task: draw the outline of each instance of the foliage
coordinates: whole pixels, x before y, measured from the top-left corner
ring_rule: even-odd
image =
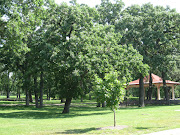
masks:
[[[168,100],[168,92],[167,92],[165,80],[168,80],[167,76],[168,72],[167,71],[171,69],[175,66],[175,62],[174,55],[178,55],[179,45],[179,30],[180,14],[173,9],[172,11],[169,7],[165,8],[160,6],[155,6],[155,8],[152,4],[148,3],[141,6],[137,5],[134,5],[127,8],[121,13],[121,19],[115,23],[116,28],[116,32],[121,32],[122,36],[121,44],[131,43],[135,49],[137,49],[139,53],[144,57],[143,62],[149,65],[150,69],[150,73],[159,71],[162,75],[164,82],[163,84],[166,95],[166,99]],[[150,89],[148,93],[149,100],[151,98],[152,90]],[[139,94],[143,96],[143,89],[139,89],[141,90],[141,94]],[[141,97],[142,101],[143,102],[144,97]],[[140,88],[144,88],[140,84]],[[144,76],[142,74],[142,79]]]
[[[97,76],[95,78],[96,89],[97,99],[100,101],[98,102],[102,102],[106,101],[107,105],[108,108],[109,106],[112,110],[120,108],[119,107],[119,103],[124,100],[125,91],[126,85],[126,79],[124,78],[119,81],[118,79],[118,75],[117,71],[114,72],[106,73],[104,78],[102,78],[102,79]]]
[[[98,88],[99,92],[98,93],[98,98],[101,102],[105,101],[109,103],[106,104],[112,105],[111,108],[113,108],[119,104],[119,100],[115,101],[114,100],[119,98],[119,94],[121,93],[122,88],[125,88],[124,83],[128,83],[132,79],[132,75],[138,73],[147,74],[148,69],[147,65],[143,64],[143,59],[141,55],[130,45],[120,45],[118,44],[121,38],[120,34],[113,32],[115,31],[113,26],[108,25],[102,26],[104,25],[98,25],[95,27],[91,29],[93,30],[88,32],[88,34],[84,33],[83,34],[81,40],[84,43],[88,43],[87,55],[81,57],[84,59],[82,61],[88,66],[88,70],[92,75],[96,75],[96,79],[94,80],[98,79],[102,80],[102,82],[101,87]],[[108,74],[111,74],[112,78],[114,74],[114,76],[119,82],[119,86],[117,86],[117,87],[121,86],[117,93],[115,94],[114,92],[114,97],[109,99],[104,97],[106,93],[106,89],[110,89],[105,87],[101,89],[105,83],[104,81],[107,79],[108,82],[108,77],[106,78],[106,75],[109,76]],[[110,103],[115,102],[114,105]],[[111,83],[114,84],[114,82]],[[88,35],[90,36],[85,36]]]
[[[99,14],[99,16],[97,21],[101,24],[105,25],[106,24],[114,25],[116,21],[120,19],[120,14],[124,6],[124,2],[123,4],[122,0],[116,0],[113,2],[112,2],[109,0],[101,0],[101,4],[100,5],[96,5],[96,8]]]
[[[85,86],[84,83],[84,77],[85,79],[87,73],[87,69],[85,68],[82,59],[81,61],[81,56],[84,50],[83,49],[86,44],[81,44],[79,38],[82,32],[85,31],[89,31],[92,26],[93,17],[91,12],[95,12],[90,8],[85,5],[80,5],[76,4],[71,6],[69,6],[65,3],[61,4],[63,5],[58,6],[56,5],[55,9],[51,8],[52,12],[51,13],[57,12],[60,14],[54,14],[54,16],[51,16],[49,21],[48,19],[48,22],[54,21],[50,23],[48,28],[44,36],[48,36],[48,40],[46,40],[46,43],[48,43],[54,46],[53,51],[53,53],[51,59],[53,65],[52,68],[52,72],[53,72],[55,76],[55,80],[56,87],[61,96],[61,98],[65,98],[70,97],[68,98],[76,97],[76,98],[80,95],[81,95]],[[56,37],[58,42],[53,42]]]
[[[179,18],[179,14],[169,8],[165,8],[148,4],[141,6],[134,5],[123,10],[124,4],[121,0],[116,0],[112,2],[109,0],[102,0],[100,5],[97,5],[96,8],[91,8],[84,4],[78,4],[76,0],[72,0],[69,5],[64,2],[59,6],[52,0],[8,0],[4,1],[0,1],[0,51],[1,75],[0,86],[7,85],[7,79],[3,73],[13,73],[9,81],[10,90],[14,89],[18,93],[19,88],[26,92],[27,104],[28,106],[28,95],[35,95],[37,103],[40,94],[41,106],[42,102],[43,89],[49,97],[58,95],[59,97],[68,99],[77,98],[93,90],[92,88],[94,81],[100,79],[105,86],[109,79],[113,85],[124,88],[124,83],[129,83],[133,78],[138,78],[139,74],[146,75],[149,68],[160,71],[169,71],[169,69],[174,69],[169,72],[169,76],[177,81],[180,79],[176,76],[179,74]],[[113,73],[116,80],[123,84],[117,84],[108,78],[113,78]],[[104,95],[97,100],[105,100]],[[103,93],[106,89],[101,89],[99,93]],[[120,100],[115,103],[118,104]]]
[[[179,16],[180,14],[173,10],[159,6],[154,7],[152,4],[148,3],[141,6],[141,7],[137,5],[134,5],[125,9],[122,13],[122,19],[117,22],[116,27],[117,31],[122,33],[123,37],[122,44],[131,43],[133,44],[134,48],[138,50],[141,55],[143,55],[144,59],[144,63],[148,64],[151,68],[151,70],[155,70],[166,71],[171,68],[173,63],[169,62],[174,60],[172,59],[171,55],[178,52],[178,48],[179,40],[178,42],[179,34]]]

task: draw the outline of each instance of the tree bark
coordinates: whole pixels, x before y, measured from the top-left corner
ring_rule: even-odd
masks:
[[[37,85],[37,77],[34,77],[34,88],[35,100],[35,104],[37,109],[39,107],[38,102],[38,97],[37,88],[38,90]]]
[[[63,98],[61,99],[61,103],[64,103],[65,102]]]
[[[152,84],[152,74],[150,70],[149,77],[150,75],[149,80],[149,85],[148,96],[148,100],[152,100],[152,87],[153,89]]]
[[[116,127],[116,118],[115,113],[115,109],[113,110],[114,114],[114,127]]]
[[[48,94],[49,92],[49,96],[48,100],[51,100],[51,88],[49,88],[49,91]]]
[[[64,109],[62,113],[64,114],[65,113],[69,113],[69,110],[72,98],[66,98],[66,103],[65,101]]]
[[[19,92],[19,100],[21,96],[20,93],[20,89],[18,90]]]
[[[20,97],[20,91],[18,87],[16,87],[17,91],[16,95],[18,100],[19,99],[20,99],[19,95]]]
[[[29,88],[25,87],[26,97],[26,106],[29,106],[29,94],[28,89]]]
[[[167,100],[167,104],[169,104],[169,97],[168,90],[166,85],[166,81],[165,72],[162,72],[163,86],[165,97],[166,102]]]
[[[9,81],[10,83],[9,78],[9,72],[7,73],[8,81],[7,80],[8,84],[6,85],[7,97],[7,98],[11,97],[9,95],[10,92],[9,91],[9,83],[10,85]]]
[[[97,107],[100,107],[101,105],[102,104],[98,102],[97,105]]]
[[[9,84],[6,85],[7,98],[11,97],[9,95]]]
[[[18,98],[19,94],[17,89],[16,97],[17,95],[17,100]]]
[[[89,94],[89,100],[93,99],[91,98],[91,94]]]
[[[40,78],[40,107],[43,107],[43,86],[44,82],[43,77],[43,71],[41,71]]]
[[[30,80],[30,76],[25,74],[25,72],[23,72],[24,81],[23,86],[24,92],[25,90],[26,98],[26,106],[29,106],[29,91],[28,89],[29,85],[28,87]]]
[[[83,102],[83,96],[81,94],[81,102]]]
[[[30,89],[29,92],[29,100],[32,104],[33,100],[32,97],[32,93]]]
[[[144,78],[142,74],[140,75],[139,86],[139,107],[144,107],[145,106],[144,101],[144,84],[143,80]]]
[[[47,90],[46,96],[47,98],[46,97],[47,101],[49,99],[49,95]]]
[[[106,107],[106,103],[105,100],[102,104],[102,107]]]

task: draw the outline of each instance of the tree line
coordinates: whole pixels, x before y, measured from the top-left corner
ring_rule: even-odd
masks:
[[[26,106],[29,106],[29,101],[32,101],[32,95],[35,95],[36,108],[43,106],[43,94],[47,92],[47,99],[58,94],[60,99],[66,98],[63,113],[68,113],[71,101],[73,99],[88,93],[91,91],[96,93],[98,102],[108,101],[106,104],[114,110],[123,97],[125,90],[127,84],[134,79],[140,78],[140,106],[144,106],[144,102],[143,77],[155,71],[162,75],[163,80],[172,77],[175,81],[179,81],[180,67],[180,44],[180,14],[174,9],[168,7],[154,6],[148,3],[141,6],[133,5],[124,9],[124,3],[120,0],[113,2],[109,0],[101,0],[101,4],[93,8],[83,4],[79,4],[74,0],[68,4],[64,2],[59,5],[52,0],[7,0],[0,2],[0,67],[1,74],[0,85],[1,90],[5,90],[8,99],[9,91],[13,89],[17,92],[17,97],[20,97],[20,89],[22,89],[26,96]],[[152,97],[152,79],[151,79],[148,95],[150,100]],[[166,94],[166,99],[168,99],[168,91],[164,80],[164,90]]]

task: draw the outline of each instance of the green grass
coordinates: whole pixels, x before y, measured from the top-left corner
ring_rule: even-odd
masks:
[[[64,104],[61,104],[59,100],[53,100],[49,101],[44,101],[44,103],[51,104],[59,104],[59,106],[46,106],[40,109],[37,109],[33,106],[26,107],[24,106],[0,106],[0,134],[3,135],[43,135],[54,134],[52,135],[61,134],[111,134],[132,135],[136,135],[169,129],[180,128],[180,111],[174,111],[176,110],[180,110],[180,105],[168,106],[148,106],[144,108],[132,107],[124,108],[120,108],[116,113],[117,125],[126,125],[129,127],[122,130],[109,130],[111,129],[103,130],[97,130],[97,128],[111,126],[113,126],[113,113],[107,108],[97,108],[95,102],[91,102],[86,100],[82,103],[78,100],[73,100],[72,106],[69,114],[61,114]],[[0,101],[0,105],[5,104],[16,104],[14,103],[22,104],[22,102],[18,102]]]

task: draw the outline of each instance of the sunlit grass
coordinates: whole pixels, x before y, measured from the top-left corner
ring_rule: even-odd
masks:
[[[69,114],[61,114],[63,107],[64,103],[60,103],[60,100],[53,100],[49,101],[43,101],[48,104],[49,103],[56,104],[58,105],[50,106],[48,105],[42,108],[37,109],[33,106],[26,107],[24,106],[0,106],[0,135],[16,135],[23,134],[32,135],[61,134],[117,134],[132,135],[148,133],[158,131],[169,129],[178,128],[180,127],[180,111],[174,111],[176,110],[180,110],[180,105],[172,106],[148,106],[144,108],[139,108],[135,106],[126,108],[124,107],[119,109],[116,113],[117,125],[126,125],[129,127],[122,130],[109,130],[111,129],[103,130],[97,130],[97,128],[111,126],[113,126],[113,114],[109,108],[97,108],[95,101],[84,100],[83,103],[78,100],[73,100],[72,106]],[[18,102],[0,101],[1,105],[9,102],[9,104],[20,104],[23,102]]]

